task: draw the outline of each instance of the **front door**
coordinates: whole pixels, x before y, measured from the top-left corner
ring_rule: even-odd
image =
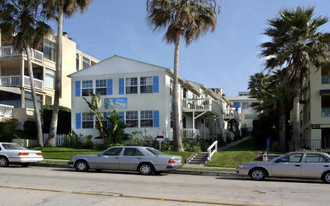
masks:
[[[122,157],[121,158],[120,165],[120,169],[123,170],[131,170],[135,171],[136,170],[139,163],[143,161],[143,154],[137,149],[139,148],[125,148],[125,150]]]
[[[123,148],[111,148],[107,150],[104,153],[99,156],[97,156],[95,160],[97,170],[98,169],[120,169],[119,166],[120,156],[122,149]]]
[[[302,173],[301,166],[301,162],[303,155],[302,153],[294,153],[285,156],[278,160],[273,163],[272,166],[271,172],[272,176],[281,177],[301,177],[301,171]]]

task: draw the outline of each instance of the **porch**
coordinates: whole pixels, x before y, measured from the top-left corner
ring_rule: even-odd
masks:
[[[0,76],[0,87],[21,87],[23,84],[25,88],[26,87],[31,88],[31,84],[30,77],[28,76],[24,76],[23,81],[21,81],[21,77],[18,75],[14,75],[12,76]],[[44,89],[43,85],[43,81],[35,78],[34,79],[35,88],[39,90],[43,90]]]

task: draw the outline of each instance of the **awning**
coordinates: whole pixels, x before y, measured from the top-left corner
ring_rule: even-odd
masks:
[[[19,94],[20,96],[21,92],[21,89],[16,87],[0,87],[0,91],[3,91],[12,93]]]
[[[320,95],[330,95],[330,89],[323,89],[325,90],[320,90]]]

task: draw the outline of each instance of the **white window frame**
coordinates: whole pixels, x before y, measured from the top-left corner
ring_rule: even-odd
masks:
[[[83,80],[81,84],[81,92],[82,96],[86,96],[86,95],[83,94],[83,90],[86,89],[92,89],[92,93],[94,93],[94,88],[93,84],[94,86],[94,81],[92,80]],[[84,89],[84,82],[88,82],[91,81],[92,82],[91,87],[85,87]],[[92,95],[87,95],[87,96],[91,96]]]
[[[55,71],[48,68],[45,68],[45,87],[48,89],[53,89],[54,91],[55,87]],[[53,84],[52,88],[48,87],[47,86],[47,78],[53,78]]]
[[[124,84],[125,88],[125,94],[139,94],[139,78],[137,77],[127,77],[126,79],[125,77],[125,84],[124,82],[125,86]],[[130,87],[136,87],[136,93],[127,93],[127,88]],[[131,81],[130,80],[135,78],[136,80],[136,85],[131,85]]]
[[[91,113],[82,113],[81,122],[81,128],[84,129],[94,129],[95,127],[95,117],[93,116],[96,116],[91,114]],[[84,124],[83,123],[86,122],[92,122],[93,126],[92,128],[84,128]],[[88,114],[92,116],[92,120],[88,119],[89,120],[84,120],[84,115],[85,115]]]
[[[107,95],[107,80],[105,79],[97,79],[99,80],[95,80],[95,90],[93,90],[95,95],[96,93],[97,95],[97,89],[105,89],[105,94],[99,94],[102,96],[103,95]],[[104,86],[103,84],[98,86],[98,81],[103,81],[105,82]]]
[[[139,111],[126,111],[125,118],[125,124],[127,125],[127,120],[132,121],[137,121],[137,123],[136,127],[129,127],[127,126],[127,128],[139,128]],[[127,114],[130,112],[136,112],[136,119],[128,119],[129,115]]]
[[[153,127],[153,122],[154,118],[153,115],[153,111],[151,110],[143,110],[145,111],[140,111],[140,127],[142,128],[146,128]],[[144,126],[142,125],[142,121],[150,121],[151,119],[151,126]],[[147,112],[149,113],[150,111],[151,117],[145,114]]]
[[[139,78],[140,80],[139,89],[141,94],[147,94],[152,93],[153,93],[153,77],[151,76],[144,76]],[[142,93],[142,89],[141,88],[142,86],[149,87],[147,86],[151,86],[151,91],[149,92],[144,92]],[[142,78],[146,78],[145,83],[147,84],[143,85],[142,84]],[[150,80],[148,83],[148,78],[150,78]]]

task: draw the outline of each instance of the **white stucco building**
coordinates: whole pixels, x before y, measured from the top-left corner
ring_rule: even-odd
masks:
[[[70,75],[72,87],[72,130],[83,135],[89,135],[98,136],[98,132],[95,128],[95,119],[92,115],[88,114],[89,109],[83,98],[84,97],[88,99],[90,93],[100,93],[102,100],[102,112],[109,112],[114,109],[118,110],[127,126],[126,133],[130,134],[134,131],[146,131],[147,136],[155,137],[158,135],[162,135],[167,138],[172,138],[171,119],[171,107],[173,88],[173,73],[170,69],[122,57],[118,56],[114,56],[83,70],[74,73]],[[226,141],[223,118],[224,113],[220,103],[224,101],[221,96],[201,84],[187,81],[179,78],[180,89],[179,93],[180,97],[179,107],[181,131],[183,137],[187,138],[222,139]]]

